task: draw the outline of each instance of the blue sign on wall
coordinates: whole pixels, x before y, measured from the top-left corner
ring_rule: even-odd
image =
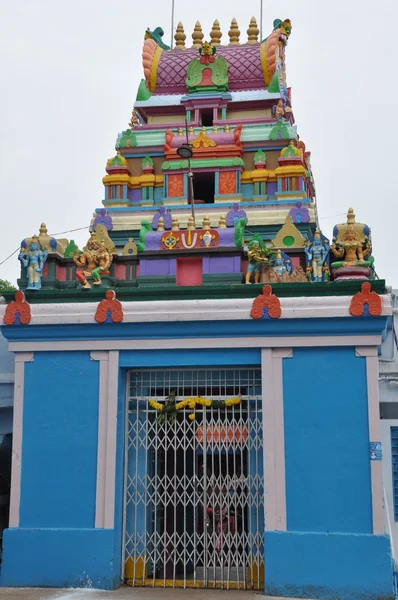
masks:
[[[382,446],[381,442],[370,442],[370,460],[382,460]]]

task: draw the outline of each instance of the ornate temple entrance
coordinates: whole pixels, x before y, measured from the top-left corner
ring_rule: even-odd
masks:
[[[128,383],[128,432],[126,453],[125,544],[125,581],[132,586],[153,586],[237,588],[259,590],[263,588],[263,547],[264,511],[261,376],[261,369],[211,369],[130,371]]]

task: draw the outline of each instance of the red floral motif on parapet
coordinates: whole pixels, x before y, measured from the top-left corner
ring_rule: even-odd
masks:
[[[252,308],[250,314],[253,319],[259,319],[263,318],[264,307],[268,307],[268,316],[271,318],[278,318],[281,316],[282,312],[281,306],[279,298],[272,293],[272,287],[269,285],[265,285],[263,288],[263,295],[259,295],[253,302]]]
[[[236,175],[235,171],[226,171],[224,172],[220,172],[219,179],[219,194],[236,194]]]
[[[12,301],[6,308],[5,314],[3,318],[4,325],[14,325],[17,319],[16,315],[19,314],[19,323],[22,325],[26,325],[30,323],[31,319],[31,309],[29,303],[26,302],[24,293],[18,290],[15,294],[15,301]]]
[[[169,175],[168,182],[168,197],[180,197],[184,196],[184,188],[183,175],[177,174],[179,175]]]
[[[101,301],[98,305],[95,315],[95,320],[99,323],[104,323],[107,321],[108,313],[110,313],[111,321],[115,323],[119,323],[123,321],[124,316],[121,302],[116,299],[116,293],[112,290],[108,290],[105,295],[106,299]]]
[[[380,316],[382,312],[382,298],[375,292],[371,290],[371,284],[365,281],[361,286],[361,292],[357,293],[352,297],[349,310],[351,315],[356,316],[362,316],[364,313],[364,306],[368,304],[368,311],[371,316]]]

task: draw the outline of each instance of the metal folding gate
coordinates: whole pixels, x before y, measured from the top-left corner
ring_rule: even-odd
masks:
[[[128,381],[125,503],[125,581],[134,586],[215,587],[219,588],[262,589],[264,576],[263,561],[264,514],[262,409],[261,396],[261,370],[256,368],[234,369],[200,369],[143,370],[130,372]],[[190,398],[202,397],[202,404],[192,404],[166,418],[155,402],[162,404],[171,393],[177,402]],[[230,406],[222,402],[238,396],[241,402]]]

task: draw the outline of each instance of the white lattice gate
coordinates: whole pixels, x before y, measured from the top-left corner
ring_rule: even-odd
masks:
[[[263,589],[263,533],[264,529],[263,488],[263,448],[260,369],[236,369],[144,370],[130,372],[128,384],[128,440],[126,453],[125,546],[125,579],[129,585]],[[159,419],[160,413],[150,406],[149,399],[161,402],[174,391],[177,401],[198,396],[218,401],[241,395],[241,403],[229,407],[217,408],[196,405],[194,419],[189,418],[192,409],[179,410],[175,421]]]

